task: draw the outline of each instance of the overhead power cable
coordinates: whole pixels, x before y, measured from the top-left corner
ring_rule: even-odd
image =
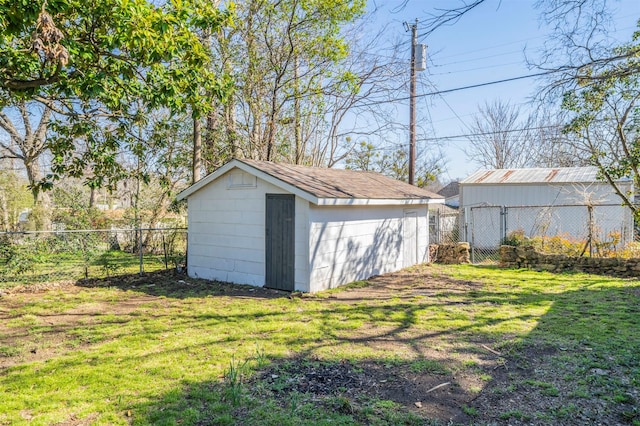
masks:
[[[553,129],[557,129],[559,125],[549,125],[547,126],[536,126],[505,130],[499,131],[470,133],[464,134],[440,136],[417,138],[416,142],[427,142],[443,140],[453,140],[460,139],[461,141],[471,137],[484,136],[489,136],[507,133],[512,133],[538,130]],[[390,143],[392,147],[400,148],[408,146],[408,143]],[[370,150],[372,151],[380,151],[389,150],[389,145],[384,147],[376,147]]]
[[[489,136],[502,134],[507,133],[515,133],[520,132],[558,128],[558,125],[550,125],[546,126],[528,127],[523,128],[502,130],[498,131],[461,134],[456,135],[438,136],[416,139],[419,141],[433,141],[454,139],[463,138],[475,137],[480,136]]]
[[[415,95],[416,98],[421,97],[431,96],[445,94],[465,90],[482,87],[514,81],[548,75],[564,71],[559,69],[560,70],[553,70],[537,73],[514,77],[498,80],[470,85],[449,89],[435,91]],[[383,104],[393,102],[409,100],[411,96],[406,96],[393,99],[372,102],[360,104],[360,106],[370,106]]]

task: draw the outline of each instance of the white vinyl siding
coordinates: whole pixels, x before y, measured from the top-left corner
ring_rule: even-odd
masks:
[[[287,193],[279,188],[257,178],[253,186],[251,177],[236,176],[223,176],[190,196],[188,200],[189,221],[188,272],[190,276],[194,277],[260,286],[264,286],[265,274],[265,197],[267,193]],[[306,212],[308,203],[296,197],[296,288],[303,290],[308,286],[305,277],[307,273],[306,239],[308,222]],[[241,182],[242,186],[229,185],[229,182]]]
[[[405,219],[404,208],[395,206],[357,207],[319,207],[311,205],[309,211],[310,224],[309,245],[309,255],[311,292],[336,287],[343,284],[377,275],[402,269],[404,263],[403,228]],[[418,262],[427,261],[428,222],[426,205],[411,210],[416,212],[418,224]]]

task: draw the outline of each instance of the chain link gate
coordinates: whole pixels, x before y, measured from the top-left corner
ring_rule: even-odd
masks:
[[[506,235],[505,231],[506,227],[505,222],[505,209],[501,206],[477,206],[469,208],[465,211],[465,218],[464,222],[466,239],[470,244],[471,254],[470,252],[471,262],[475,264],[486,262],[495,262],[499,261],[500,246],[504,240]]]
[[[506,238],[512,243],[525,239],[539,251],[548,254],[566,254],[576,256],[604,257],[613,255],[622,250],[634,241],[634,223],[631,211],[618,205],[558,205],[554,206],[523,206],[505,207],[506,225]]]

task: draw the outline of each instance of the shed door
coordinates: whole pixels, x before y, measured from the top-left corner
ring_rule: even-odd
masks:
[[[414,210],[409,210],[404,212],[403,235],[403,267],[408,267],[418,263],[417,249],[418,241],[418,227],[417,212]]]
[[[266,218],[265,222],[266,242],[266,266],[265,287],[290,291],[294,291],[295,251],[295,240],[294,236],[295,224],[295,195],[266,194]]]

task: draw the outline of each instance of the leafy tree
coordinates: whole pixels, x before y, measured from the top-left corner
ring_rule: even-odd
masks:
[[[222,98],[229,85],[209,68],[208,48],[199,36],[201,31],[216,31],[228,22],[229,14],[219,10],[213,2],[205,0],[185,0],[169,2],[149,2],[145,0],[87,2],[72,0],[52,0],[40,2],[14,2],[0,0],[0,105],[15,105],[21,101],[35,100],[47,106],[54,113],[47,145],[53,156],[51,173],[41,183],[45,188],[64,175],[83,176],[88,166],[93,172],[86,179],[89,185],[96,187],[111,183],[109,177],[117,175],[122,171],[116,160],[117,153],[131,149],[136,138],[129,132],[131,128],[144,122],[149,111],[159,107],[176,111],[191,106],[193,115],[197,117],[205,112],[211,96]]]
[[[78,230],[93,229],[103,229],[107,228],[107,219],[104,213],[98,209],[95,205],[91,205],[90,200],[89,189],[81,184],[78,180],[72,179],[66,179],[52,189],[52,200],[55,207],[53,210],[52,221],[56,223],[64,226],[64,229]]]
[[[22,179],[13,171],[0,170],[0,231],[16,231],[18,227],[19,214],[31,205],[29,201],[29,192],[27,189],[27,182]]]
[[[363,141],[359,145],[347,155],[345,161],[347,169],[377,172],[388,176],[397,180],[408,182],[408,155],[406,151],[402,149],[391,150],[376,148],[373,144]],[[416,180],[416,185],[420,187],[425,187],[436,181],[441,172],[438,161],[433,162],[425,161],[417,163]],[[425,156],[418,155],[419,158],[425,158]]]
[[[640,188],[640,73],[629,73],[628,70],[640,69],[640,30],[634,34],[632,43],[615,49],[611,54],[623,59],[612,62],[607,66],[586,67],[580,71],[584,78],[578,78],[575,86],[564,94],[563,108],[572,114],[570,122],[565,129],[567,133],[574,135],[574,145],[589,157],[591,163],[598,167],[601,177],[607,181],[638,218],[639,212],[632,193],[624,193],[614,181],[623,178],[632,178],[636,188]]]
[[[364,0],[346,1],[320,0],[288,0],[276,2],[261,1],[237,1],[236,10],[238,17],[235,27],[215,34],[213,43],[216,72],[232,75],[236,88],[226,104],[220,103],[208,118],[205,146],[210,154],[207,159],[213,168],[231,156],[235,156],[300,163],[306,162],[307,149],[317,135],[323,132],[327,93],[358,91],[356,77],[342,66],[350,52],[342,29],[363,14],[365,4]],[[212,152],[219,155],[216,159]]]

